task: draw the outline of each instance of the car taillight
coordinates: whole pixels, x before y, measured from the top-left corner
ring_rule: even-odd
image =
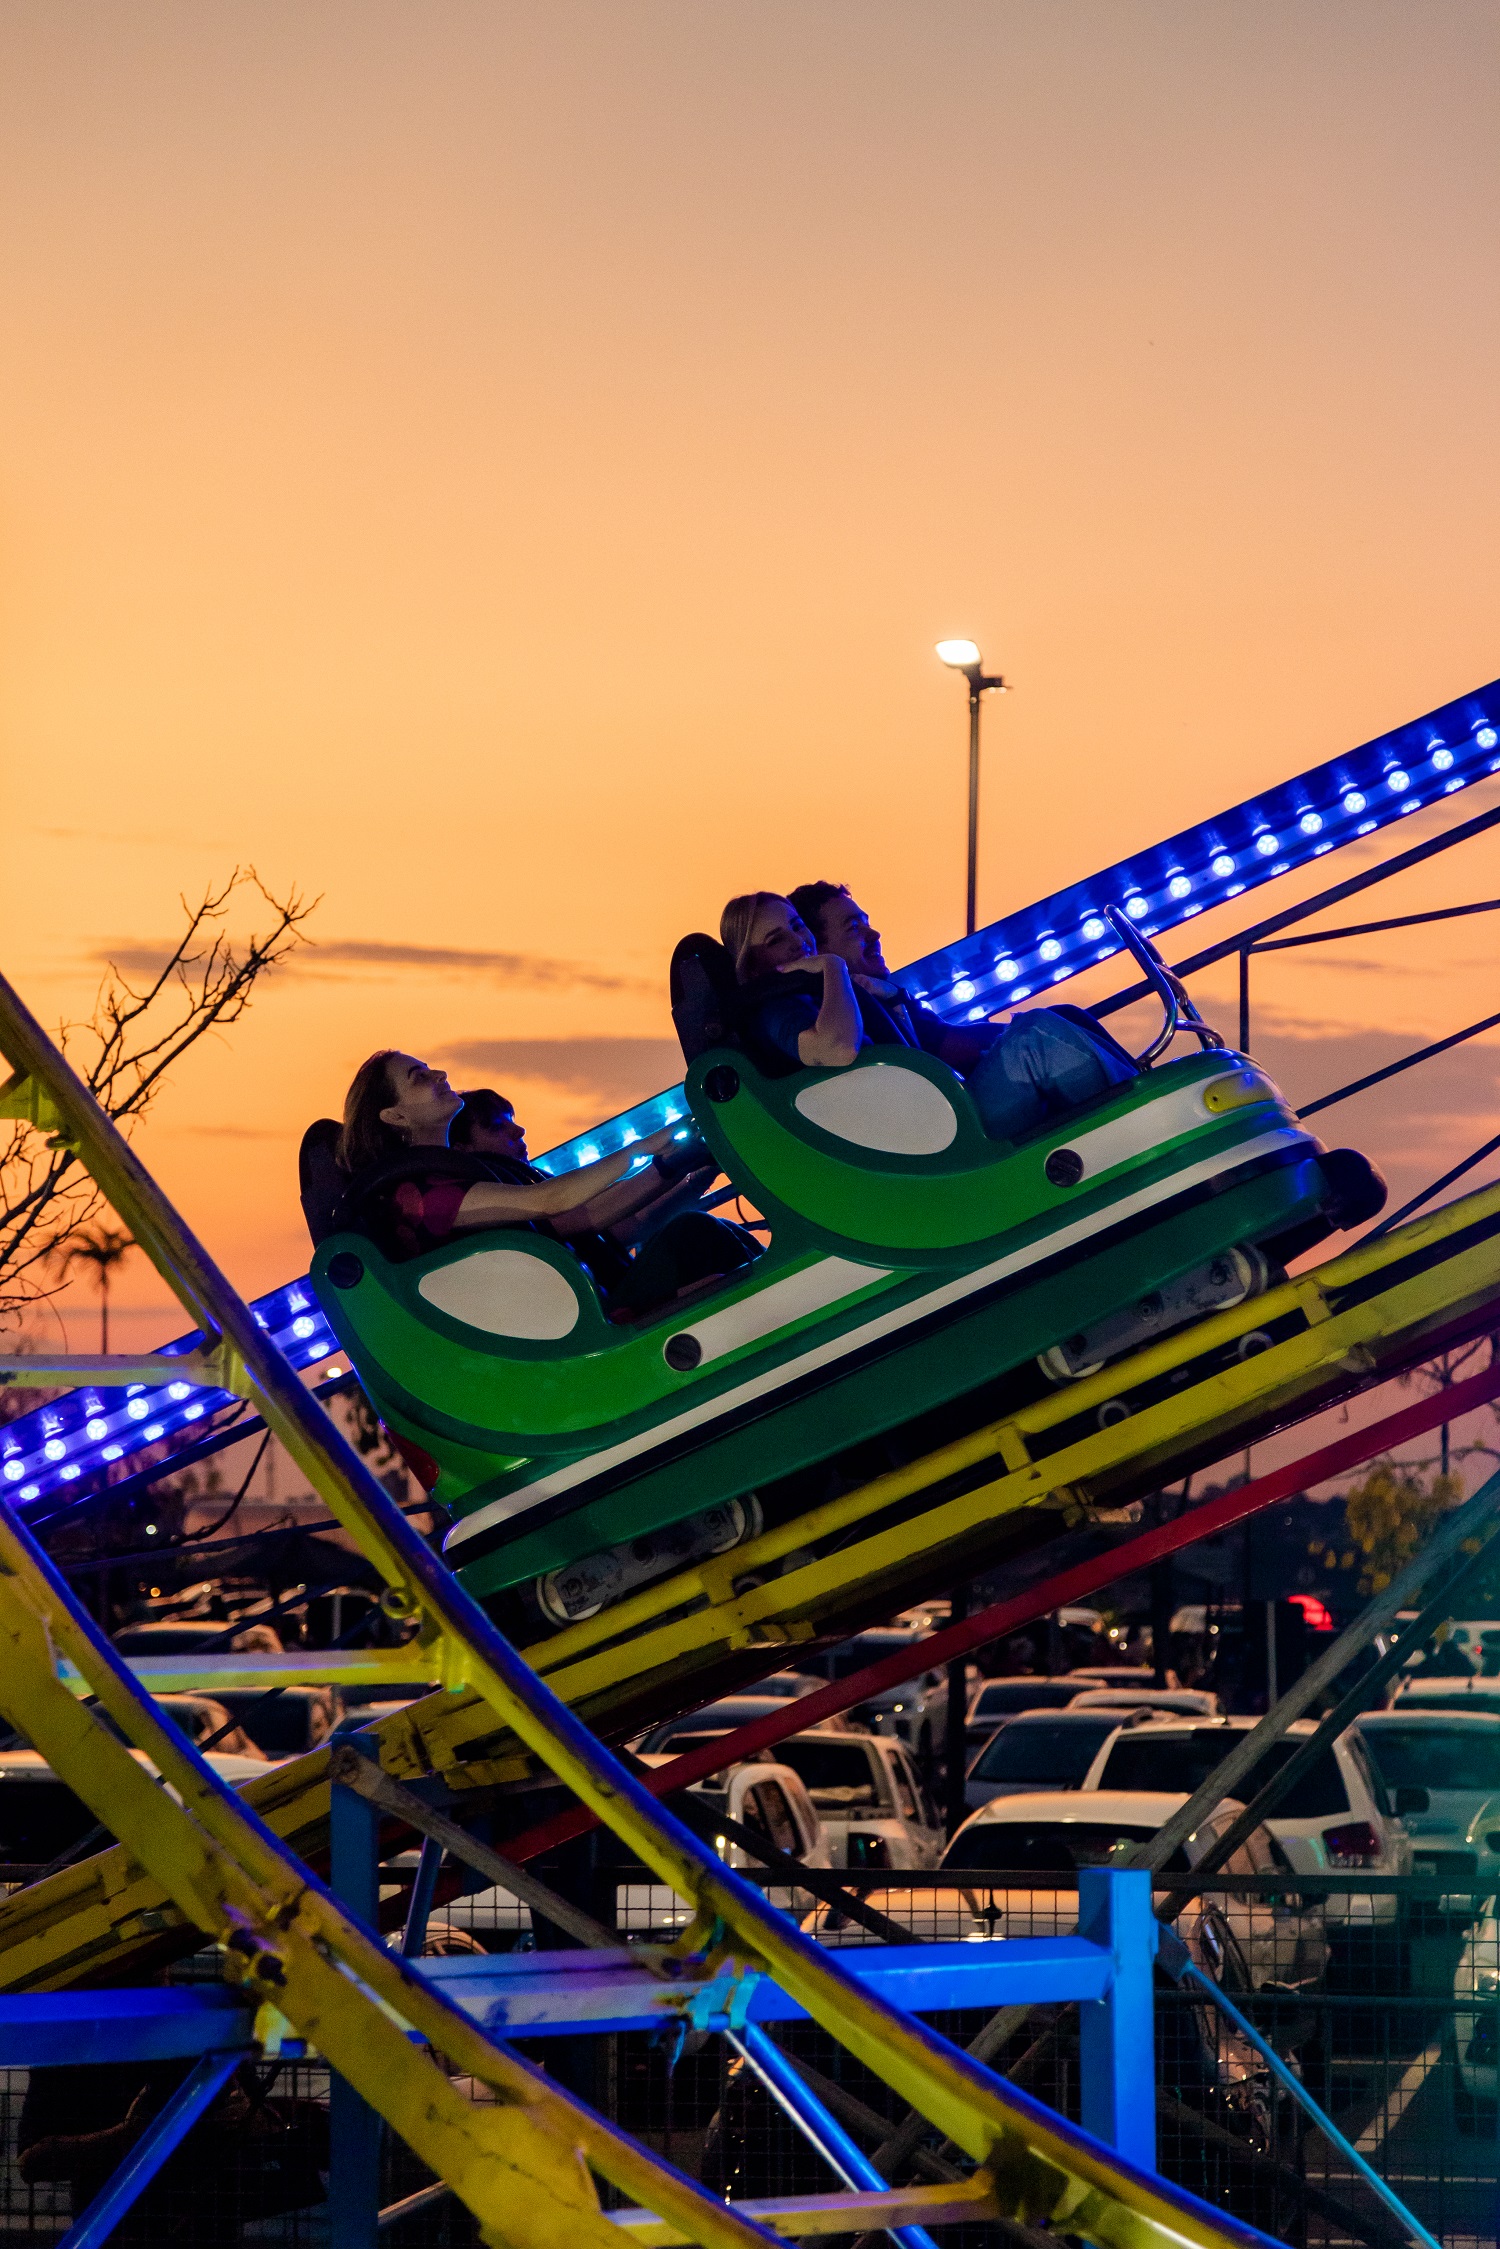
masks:
[[[1342,1868],[1356,1868],[1378,1863],[1381,1855],[1381,1841],[1376,1831],[1368,1822],[1358,1821],[1324,1831],[1323,1838],[1331,1866]]]

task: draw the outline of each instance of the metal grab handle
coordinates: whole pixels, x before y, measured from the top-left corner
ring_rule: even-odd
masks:
[[[1139,1068],[1148,1070],[1184,1026],[1197,1034],[1204,1049],[1223,1049],[1226,1043],[1220,1034],[1205,1023],[1191,999],[1180,994],[1175,980],[1168,972],[1155,946],[1136,929],[1126,914],[1117,906],[1105,905],[1104,916],[1134,958],[1163,1005],[1164,1021],[1160,1032],[1136,1058]]]

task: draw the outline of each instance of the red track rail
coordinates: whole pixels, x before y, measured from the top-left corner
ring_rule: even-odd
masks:
[[[916,1672],[963,1657],[979,1646],[1098,1591],[1127,1574],[1174,1553],[1500,1396],[1500,1361],[1489,1368],[1191,1510],[1186,1515],[1060,1573],[1021,1594],[999,1602],[837,1682],[825,1686],[641,1776],[653,1796],[665,1796],[911,1678]],[[507,1856],[524,1862],[597,1826],[596,1816],[580,1804],[536,1825],[507,1846]]]

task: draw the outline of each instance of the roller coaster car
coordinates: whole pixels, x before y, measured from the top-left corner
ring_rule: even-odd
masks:
[[[1012,1145],[986,1138],[966,1089],[949,1069],[911,1048],[869,1047],[850,1068],[768,1078],[737,1045],[712,940],[689,939],[673,961],[676,1014],[690,1060],[685,1105],[733,1186],[770,1224],[770,1246],[749,1268],[627,1323],[611,1317],[588,1271],[560,1244],[524,1229],[474,1231],[412,1261],[392,1264],[360,1233],[338,1232],[320,1243],[310,1271],[316,1294],[384,1422],[438,1465],[435,1497],[458,1514],[445,1552],[479,1596],[521,1586],[554,1624],[585,1616],[674,1565],[734,1546],[762,1521],[757,1495],[867,1438],[986,1390],[1010,1371],[1037,1365],[1058,1381],[1259,1290],[1271,1266],[1378,1207],[1384,1194],[1359,1156],[1326,1153],[1258,1067],[1219,1046],[1139,1076]]]

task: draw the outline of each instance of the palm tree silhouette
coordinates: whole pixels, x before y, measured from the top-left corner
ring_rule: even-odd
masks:
[[[130,1234],[102,1225],[83,1233],[63,1251],[61,1262],[65,1270],[76,1263],[94,1267],[100,1296],[101,1312],[100,1355],[107,1355],[109,1350],[109,1293],[112,1272],[137,1245]]]

